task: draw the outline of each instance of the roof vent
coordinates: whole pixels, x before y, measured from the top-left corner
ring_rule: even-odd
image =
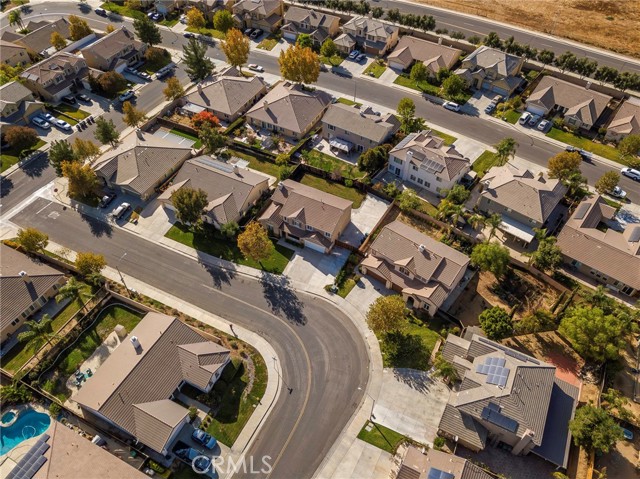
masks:
[[[132,336],[130,339],[131,342],[134,348],[135,349],[137,350],[141,348],[141,345],[137,337],[136,336]]]
[[[592,83],[589,81],[588,81],[585,86],[585,89],[589,90],[591,87]]]
[[[282,182],[281,181],[278,185],[278,189],[283,190],[284,188],[284,186]]]
[[[263,105],[265,109],[268,109],[269,105],[269,103],[267,99],[265,98],[263,101]]]
[[[27,272],[25,271],[20,271],[19,274],[20,278],[21,276],[25,282],[31,282],[31,280]]]
[[[418,248],[418,249],[420,252],[424,252],[425,250],[425,246],[422,244],[420,244]]]

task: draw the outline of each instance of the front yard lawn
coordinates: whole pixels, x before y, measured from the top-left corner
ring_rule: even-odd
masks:
[[[170,54],[167,54],[161,57],[160,57],[159,61],[152,62],[146,61],[139,69],[151,75],[170,63],[172,60]]]
[[[276,274],[281,274],[295,251],[284,247],[274,242],[275,250],[269,258],[259,263],[250,259],[246,259],[240,251],[235,240],[230,240],[225,238],[214,228],[208,225],[204,225],[201,231],[194,232],[191,228],[176,222],[164,236],[168,238],[213,256],[239,264],[259,269]]]
[[[200,34],[212,37],[223,41],[226,37],[225,33],[217,30],[213,28],[200,28],[200,29],[192,27],[187,27],[186,31]]]
[[[554,127],[546,134],[549,137],[567,144],[590,152],[616,162],[623,164],[628,164],[620,159],[619,152],[614,147],[600,143],[596,143],[585,137],[578,136],[572,133],[561,130]]]
[[[177,10],[173,10],[175,11],[169,13],[166,18],[158,22],[158,24],[163,25],[169,27],[171,27],[177,24],[181,13]]]
[[[341,97],[337,99],[337,102],[340,103],[350,106],[355,106],[353,105],[360,107],[362,106],[362,103],[356,102],[347,98]]]
[[[394,82],[396,84],[413,89],[417,91],[448,100],[450,98],[445,98],[441,93],[441,88],[438,86],[433,84],[428,81],[424,81],[416,82],[410,78],[408,74],[403,73],[398,76]],[[467,90],[451,100],[461,105],[465,104],[472,96],[471,92]]]
[[[13,148],[4,149],[0,155],[1,166],[0,171],[4,171],[15,164],[20,160],[20,154],[23,153],[23,156],[27,156],[27,152],[31,152],[37,150],[46,144],[46,141],[40,140],[33,147],[27,150],[24,150],[21,152]]]
[[[62,120],[68,123],[72,126],[75,126],[78,122],[78,120],[72,118],[60,112],[54,112],[54,116],[58,119]]]
[[[366,176],[366,173],[358,169],[357,165],[351,164],[317,150],[311,150],[301,154],[306,163],[310,165],[328,172],[332,172],[339,170],[341,175],[345,178],[356,179],[360,179]]]
[[[314,176],[306,173],[300,181],[303,184],[348,200],[353,202],[353,208],[355,209],[359,208],[366,195],[354,188],[350,188],[338,183],[331,182],[322,178]]]
[[[105,2],[100,6],[105,10],[120,14],[120,15],[136,19],[141,19],[145,17],[145,14],[142,12],[114,2]]]
[[[331,57],[321,56],[320,57],[320,61],[325,64],[329,65],[336,66],[340,65],[344,60],[344,57],[341,56],[337,54]]]
[[[54,107],[54,111],[61,112],[77,121],[87,118],[90,114],[76,106],[70,105],[65,103],[61,103]]]
[[[270,36],[261,41],[258,45],[257,48],[270,51],[271,50],[278,44],[278,40],[274,37]]]
[[[262,172],[273,177],[278,178],[281,170],[281,167],[273,163],[258,158],[254,156],[243,153],[232,149],[228,149],[229,153],[233,156],[243,159],[249,162],[249,168]]]
[[[444,140],[446,145],[452,145],[458,138],[440,131],[434,129],[430,127],[426,127],[431,130],[433,134],[443,139]]]
[[[496,117],[504,120],[511,124],[516,124],[522,114],[522,113],[515,110],[508,110],[501,112],[497,112],[495,115]]]
[[[378,424],[368,421],[358,434],[357,438],[389,453],[394,454],[399,444],[406,439],[404,435]]]
[[[373,77],[378,78],[383,74],[387,67],[383,64],[381,64],[377,61],[373,61],[364,71],[363,73],[366,75],[372,76]]]
[[[476,172],[480,178],[483,177],[490,168],[498,164],[498,159],[496,154],[486,149],[474,162],[472,166],[472,170]]]
[[[202,142],[201,141],[197,136],[182,132],[182,131],[175,129],[170,130],[170,134],[171,133],[178,136],[189,139],[195,142],[192,146],[192,148],[197,149],[201,147],[202,146]]]

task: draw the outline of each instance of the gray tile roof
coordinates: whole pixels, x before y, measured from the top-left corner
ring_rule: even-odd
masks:
[[[58,77],[70,78],[82,75],[82,72],[87,73],[82,69],[87,66],[85,60],[82,58],[67,52],[60,52],[26,69],[20,76],[41,84]],[[79,69],[78,73],[73,70],[69,76],[63,71],[68,68],[75,69]]]
[[[334,40],[335,45],[342,46],[349,48],[353,47],[356,43],[356,41],[354,37],[349,34],[344,33],[340,35]]]
[[[617,111],[615,116],[606,129],[610,132],[622,135],[636,134],[640,134],[640,100],[632,98],[624,102],[622,106]]]
[[[339,17],[320,12],[313,10],[292,6],[286,12],[284,18],[286,22],[303,23],[308,24],[312,29],[323,28],[327,28],[338,19],[339,22]]]
[[[136,437],[149,447],[157,451],[162,451],[173,433],[175,428],[183,422],[188,414],[188,410],[176,403],[168,399],[161,399],[161,400],[138,404],[133,405],[133,415],[135,419]]]
[[[484,69],[495,69],[499,75],[504,77],[511,76],[517,73],[521,65],[524,61],[523,58],[509,54],[500,50],[486,46],[481,46],[469,55],[463,60],[462,67],[473,70]]]
[[[414,37],[410,35],[403,35],[393,52],[387,57],[388,61],[398,59],[407,65],[414,61],[419,61],[424,63],[433,73],[437,73],[440,68],[445,68],[449,69],[455,64],[462,52],[461,50]]]
[[[487,441],[488,433],[487,429],[478,422],[472,417],[466,414],[463,414],[450,404],[447,404],[445,408],[439,424],[439,430],[453,437],[457,436],[462,441],[480,450],[484,448]]]
[[[79,51],[82,53],[89,51],[95,55],[105,60],[112,58],[115,55],[121,54],[130,44],[134,51],[145,49],[145,44],[135,38],[134,33],[129,30],[123,26],[106,35]]]
[[[48,22],[35,30],[17,40],[15,42],[23,45],[36,53],[39,53],[52,47],[50,39],[53,32],[57,32],[65,39],[70,39],[69,23],[65,18],[61,18],[53,22]]]
[[[4,107],[11,105],[18,105],[28,99],[33,97],[32,92],[18,81],[13,81],[0,86],[0,115],[4,116]]]
[[[362,36],[373,35],[378,37],[387,38],[393,35],[398,29],[398,27],[385,22],[364,16],[355,17],[343,25],[343,29],[350,32],[360,30],[364,31]]]
[[[234,11],[250,12],[254,12],[263,15],[271,15],[274,10],[281,8],[282,0],[241,0],[235,4],[233,8]]]
[[[423,454],[416,446],[409,446],[402,461],[398,472],[397,479],[427,479],[432,470],[438,470],[453,475],[453,479],[492,479],[492,476],[485,472],[477,466],[471,463],[466,459],[455,455],[433,449],[429,449],[427,453]]]
[[[394,115],[390,113],[380,116],[376,115],[370,108],[365,108],[359,109],[339,103],[331,104],[322,119],[323,124],[331,125],[349,132],[354,135],[370,140],[378,144],[383,143],[400,129],[400,122]]]
[[[0,327],[3,329],[33,304],[39,297],[64,278],[64,273],[44,263],[35,260],[3,244],[0,244],[0,289],[2,293],[0,297]],[[27,273],[29,282],[19,274],[23,271]]]
[[[18,54],[22,51],[26,54],[27,50],[24,46],[16,44],[12,42],[0,39],[0,62],[4,63],[6,61],[12,58],[13,56]]]

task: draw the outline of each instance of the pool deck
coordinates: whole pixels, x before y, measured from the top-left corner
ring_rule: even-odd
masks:
[[[0,457],[0,477],[7,477],[8,475],[22,457],[35,443],[41,435],[40,434],[21,442],[8,452]],[[10,408],[6,412],[11,410],[21,412],[26,409],[29,408],[41,413],[49,415],[48,411],[39,404],[31,403]],[[55,422],[56,421],[52,418],[49,427],[42,434],[46,433],[50,433]]]

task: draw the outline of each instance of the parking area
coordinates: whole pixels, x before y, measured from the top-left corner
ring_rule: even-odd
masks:
[[[337,274],[346,262],[350,252],[341,248],[334,247],[330,254],[325,254],[306,248],[298,248],[294,247],[289,243],[283,242],[284,246],[290,249],[294,249],[294,254],[284,270],[282,274],[287,276],[293,281],[298,281],[312,287],[320,288],[333,283]]]
[[[465,113],[473,116],[477,116],[486,115],[484,112],[485,108],[490,104],[492,100],[497,94],[483,90],[480,90],[475,92],[471,98],[462,106],[461,111]]]
[[[390,203],[374,196],[368,193],[366,197],[358,209],[352,210],[351,221],[341,236],[340,240],[357,247],[361,245],[367,235],[370,234],[375,226],[382,217],[389,207]]]

